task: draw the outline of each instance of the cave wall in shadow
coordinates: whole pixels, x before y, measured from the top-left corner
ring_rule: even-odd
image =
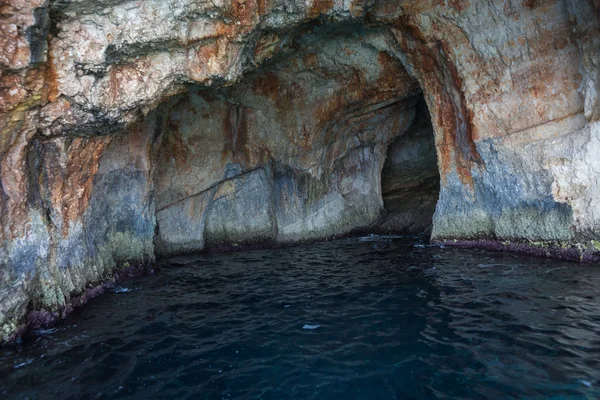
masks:
[[[433,128],[428,110],[425,102],[422,98],[416,106],[414,120],[410,127],[391,143],[387,151],[387,157],[381,175],[381,181],[385,212],[377,226],[372,229],[375,231],[391,234],[406,233],[431,233],[433,217],[439,197],[440,182]]]
[[[156,165],[157,254],[162,255],[201,250],[205,248],[229,248],[241,245],[286,243],[343,235],[359,229],[370,229],[377,223],[384,209],[381,194],[380,176],[389,142],[408,128],[415,118],[420,90],[416,81],[407,74],[400,61],[373,47],[370,42],[383,40],[383,35],[351,27],[318,27],[299,41],[300,51],[257,72],[232,88],[215,91],[194,91],[178,96],[159,111],[167,116],[163,142]]]

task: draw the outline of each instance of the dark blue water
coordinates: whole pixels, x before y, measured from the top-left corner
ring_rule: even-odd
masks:
[[[192,399],[488,399],[600,399],[600,268],[516,255],[420,246],[416,238],[365,238],[283,249],[173,258],[161,262],[159,274],[123,283],[117,291],[96,298],[54,329],[39,332],[18,347],[0,349],[0,398],[79,399],[137,398]]]

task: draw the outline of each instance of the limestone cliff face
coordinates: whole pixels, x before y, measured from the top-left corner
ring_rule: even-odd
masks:
[[[8,339],[22,325],[60,317],[86,298],[85,291],[133,268],[150,266],[155,256],[243,245],[284,243],[322,238],[362,230],[392,232],[432,231],[432,239],[463,243],[481,239],[500,243],[526,245],[551,255],[588,260],[597,259],[600,248],[600,5],[597,0],[419,1],[375,0],[141,0],[3,1],[0,12],[0,340]]]

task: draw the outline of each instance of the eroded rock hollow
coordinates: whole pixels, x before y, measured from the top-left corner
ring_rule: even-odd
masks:
[[[150,269],[155,257],[206,250],[285,244],[362,232],[427,233],[436,241],[462,245],[485,245],[583,261],[600,259],[600,32],[597,0],[497,1],[275,0],[7,1],[0,8],[0,341],[9,340],[23,328],[48,323],[63,316],[117,278]]]

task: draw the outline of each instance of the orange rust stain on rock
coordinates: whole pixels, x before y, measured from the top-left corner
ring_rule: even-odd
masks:
[[[129,151],[131,161],[131,165],[138,170],[151,170],[150,161],[153,150],[153,143],[149,134],[148,127],[141,123],[137,123],[129,129],[129,133],[127,136],[127,144]]]
[[[265,15],[270,7],[270,1],[268,0],[258,0],[258,13],[260,16]]]
[[[345,92],[336,92],[324,102],[318,105],[315,111],[316,132],[321,132],[334,121],[338,120],[338,114],[342,111],[349,101],[359,101],[363,96],[362,90],[365,86],[364,79],[364,71],[356,71],[348,82]],[[336,140],[336,138],[328,134],[324,139],[326,146]]]
[[[471,170],[474,163],[478,164],[482,162],[474,141],[475,130],[472,122],[473,118],[472,111],[468,109],[465,97],[462,91],[462,80],[455,66],[449,58],[450,51],[447,44],[437,41],[428,42],[424,40],[424,36],[415,25],[404,19],[399,26],[408,34],[407,39],[400,43],[404,51],[408,54],[416,68],[424,91],[429,100],[432,120],[442,136],[438,143],[439,166],[441,178],[444,182],[454,166],[461,182],[472,187],[473,181]]]
[[[314,2],[310,9],[308,14],[310,18],[315,18],[332,10],[334,6],[334,0],[314,0]]]
[[[248,139],[248,120],[247,109],[243,106],[239,105],[235,108],[237,108],[237,125],[234,138],[233,147],[234,160],[238,162],[244,162],[248,160],[248,151],[247,147]]]
[[[165,152],[163,157],[174,159],[176,165],[179,170],[184,170],[187,164],[190,153],[190,149],[184,144],[182,135],[179,131],[179,127],[177,123],[171,119],[167,123],[167,128],[169,133],[168,140],[165,147]]]
[[[0,113],[4,113],[21,105],[28,109],[34,108],[39,102],[34,102],[30,101],[32,95],[43,92],[43,86],[45,70],[42,66],[41,68],[28,69],[25,73],[21,72],[0,74]],[[5,132],[9,125],[15,122],[14,115],[2,115],[0,125],[0,131]],[[23,108],[16,112],[23,113]],[[0,138],[1,144],[4,138]]]
[[[299,109],[311,108],[305,104],[306,100],[310,98],[309,94],[305,93],[301,83],[297,82],[291,82],[285,79],[281,79],[276,72],[271,71],[267,71],[254,79],[252,83],[252,90],[256,95],[264,97],[271,103],[274,111],[281,118],[284,123],[294,117],[295,112]],[[292,122],[289,126],[294,126],[296,122]],[[249,108],[245,111],[252,111]]]
[[[574,73],[572,84],[574,89],[580,88],[583,77],[580,73],[576,73],[575,75]]]
[[[313,135],[310,129],[307,128],[305,124],[302,124],[302,126],[300,134],[300,140],[299,145],[302,149],[306,151],[310,150],[313,146]]]
[[[26,174],[23,173],[26,167],[27,147],[22,140],[16,140],[9,144],[9,148],[1,148],[2,155],[0,158],[0,169],[3,173],[0,177],[0,186],[1,194],[6,197],[6,202],[0,211],[8,213],[5,215],[0,216],[8,218],[2,222],[10,221],[12,223],[7,226],[7,236],[10,238],[15,238],[23,234],[24,228],[24,224],[19,222],[26,220],[28,211],[26,199],[27,187]],[[23,138],[24,132],[21,131],[17,131],[15,137]]]
[[[92,192],[94,179],[97,175],[101,157],[105,148],[111,142],[111,137],[102,136],[87,138],[75,138],[67,150],[67,160],[64,180],[56,182],[55,189],[52,193],[52,202],[58,209],[62,211],[63,221],[63,227],[62,232],[63,236],[68,235],[70,224],[77,219],[82,217],[89,204],[89,202]],[[55,178],[61,179],[60,175]]]
[[[449,0],[448,3],[449,6],[459,12],[461,12],[466,8],[470,7],[470,2],[466,0]]]
[[[368,1],[360,0],[353,0],[350,4],[349,9],[350,13],[354,18],[359,17],[365,15],[365,12],[370,9],[370,6]]]
[[[262,143],[258,145],[257,156],[256,160],[253,160],[257,163],[266,163],[273,159],[272,158],[271,150],[263,143]]]
[[[119,98],[120,94],[121,81],[122,77],[121,72],[122,66],[118,65],[115,65],[110,68],[109,77],[109,92],[113,101]]]
[[[537,3],[537,0],[524,0],[523,3],[524,6],[531,9],[535,7]]]
[[[182,47],[189,47],[200,42],[205,41],[209,39],[216,39],[224,36],[231,37],[237,33],[237,29],[235,25],[229,25],[222,21],[219,20],[214,22],[213,32],[205,34],[198,38],[183,38],[178,41]]]
[[[248,120],[247,115],[248,111],[243,105],[237,104],[230,104],[229,111],[225,116],[223,123],[223,130],[225,137],[222,153],[222,157],[226,159],[229,155],[236,162],[243,163],[245,166],[250,159],[248,151]]]
[[[528,118],[529,125],[534,125],[550,119],[548,112],[551,104],[562,101],[562,97],[573,85],[573,81],[577,82],[578,75],[566,75],[562,69],[555,63],[555,60],[537,62],[530,67],[527,71],[519,75],[513,75],[513,80],[516,87],[520,88],[523,95],[528,94],[531,98],[537,101],[528,101],[524,108],[527,112],[535,110],[539,118],[535,119],[535,115],[528,114]]]
[[[200,82],[206,81],[210,75],[214,74],[218,71],[220,71],[226,61],[223,56],[225,55],[229,39],[225,37],[220,37],[214,42],[201,47],[195,50],[193,57],[195,59],[190,66],[191,78]]]
[[[227,16],[236,22],[243,26],[248,26],[252,25],[255,15],[260,13],[261,8],[266,8],[266,3],[261,6],[258,2],[262,0],[232,0],[232,4],[231,9]]]
[[[348,131],[361,132],[369,129],[378,110],[365,114],[356,115],[356,111],[360,109],[367,109],[376,104],[382,104],[392,100],[418,94],[420,90],[418,83],[407,73],[400,61],[385,52],[378,53],[379,73],[375,81],[368,80],[364,70],[355,70],[351,76],[340,75],[332,78],[342,84],[342,88],[317,104],[314,113],[316,125],[312,134],[324,134],[323,140],[326,146],[336,142],[339,138],[339,134]],[[312,146],[312,139],[309,129],[304,128],[299,134],[303,146]],[[332,151],[329,161],[333,161],[337,155],[336,151]]]
[[[255,62],[260,63],[266,59],[270,57],[277,51],[280,46],[280,38],[278,34],[273,33],[262,35],[258,40],[253,50],[253,54],[255,59]]]
[[[280,92],[280,85],[279,80],[276,74],[272,71],[268,71],[255,79],[253,83],[253,91],[258,95],[263,96],[275,101],[279,98]]]
[[[50,48],[47,53],[48,55],[47,66],[45,70],[45,83],[43,93],[43,97],[49,102],[54,102],[58,98],[59,94],[59,88],[58,75],[55,64],[53,58],[53,52]]]
[[[41,93],[43,92],[45,83],[46,75],[46,64],[42,65],[42,66],[28,70],[25,75],[24,81],[26,89],[30,92]]]
[[[386,52],[380,51],[378,55],[378,61],[381,68],[377,83],[377,84],[372,88],[378,92],[383,92],[391,90],[408,94],[412,93],[416,94],[420,89],[417,81],[410,76],[400,61]]]
[[[249,159],[248,148],[248,109],[242,106],[239,106],[238,113],[238,125],[237,127],[234,145],[234,160],[240,162],[246,163]]]
[[[184,141],[183,135],[180,129],[178,122],[171,117],[169,117],[165,123],[165,138],[159,152],[159,157],[165,162],[169,164],[174,161],[176,168],[183,171],[190,166],[188,161],[191,156],[191,151],[187,144]],[[189,96],[182,96],[172,107],[173,110],[185,111],[187,115],[196,113],[195,108],[189,105]]]
[[[558,50],[561,50],[568,46],[569,46],[569,39],[561,38],[557,38],[555,41],[555,45]]]
[[[427,41],[427,40],[423,31],[414,23],[410,19],[407,15],[402,15],[398,20],[396,24],[398,28],[405,32],[409,38],[413,41],[419,42],[424,45]],[[403,47],[408,45],[406,38],[403,34],[404,41],[400,44],[404,46]]]
[[[462,122],[464,123],[464,128],[459,129],[464,132],[466,144],[469,146],[469,150],[466,154],[470,161],[480,163],[481,160],[475,145],[473,134],[472,114],[467,106],[466,98],[462,89],[463,82],[454,63],[453,64],[447,56],[442,58],[446,61],[446,67],[450,72],[452,79],[452,83],[459,96],[459,104]],[[444,50],[444,54],[450,54],[449,51],[450,46],[446,43],[442,42],[441,44]]]
[[[319,66],[318,56],[314,53],[310,53],[306,55],[305,63],[306,61],[306,66],[313,68],[315,68]]]
[[[222,36],[233,36],[237,31],[237,29],[235,25],[229,25],[225,23],[222,21],[217,21],[216,23],[216,27],[215,34],[213,35],[207,36],[203,38],[203,40],[209,38],[218,38]]]

